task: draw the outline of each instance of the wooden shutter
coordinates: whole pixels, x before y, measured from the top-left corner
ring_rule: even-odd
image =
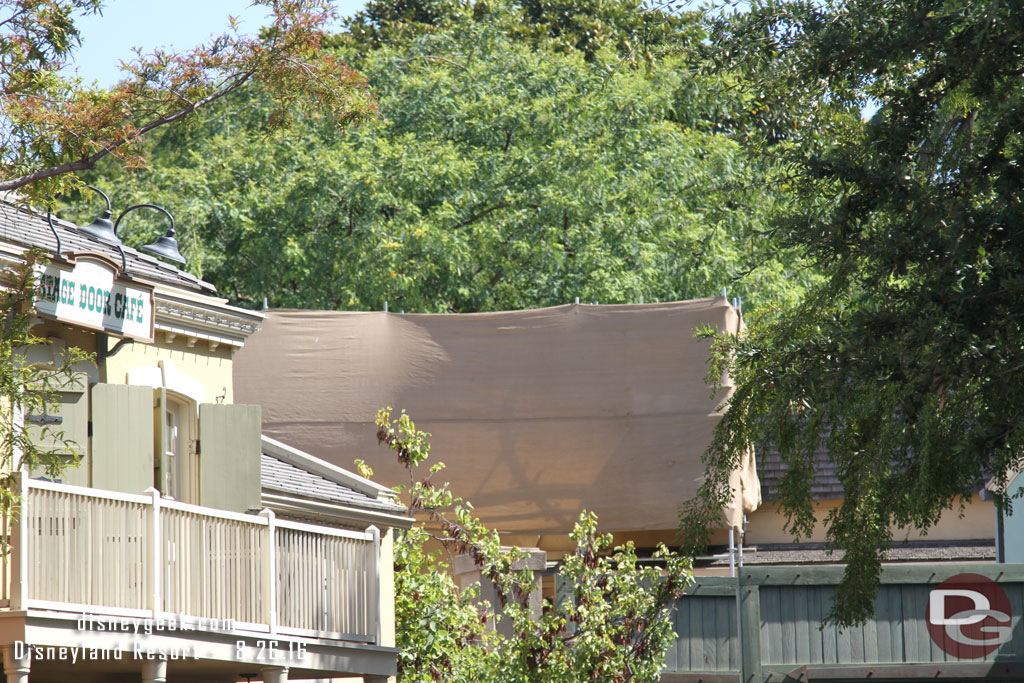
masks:
[[[200,404],[199,409],[199,505],[240,512],[261,507],[261,407],[253,405]]]
[[[93,386],[91,403],[92,421],[91,471],[93,487],[130,493],[140,493],[154,484],[154,396],[152,387],[101,383]]]
[[[59,478],[61,482],[87,486],[89,481],[88,438],[88,377],[86,373],[75,373],[65,385],[61,387],[57,395],[57,403],[44,415],[26,414],[26,423],[30,439],[40,448],[53,451],[67,456],[66,460],[69,464],[72,459],[72,449],[63,444],[66,439],[75,442],[74,450],[81,458],[78,466],[69,466]],[[43,468],[35,468],[31,473],[34,478],[47,476]]]

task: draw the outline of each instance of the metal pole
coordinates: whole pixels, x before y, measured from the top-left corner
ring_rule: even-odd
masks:
[[[730,526],[729,533],[729,549],[730,571],[730,576],[735,577],[736,573],[735,539],[735,529]]]

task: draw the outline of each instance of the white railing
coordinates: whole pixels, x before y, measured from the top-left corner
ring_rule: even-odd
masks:
[[[164,541],[162,563],[163,609],[168,612],[186,614],[204,618],[227,619],[249,623],[261,623],[266,612],[266,597],[263,588],[266,564],[263,560],[268,529],[264,519],[245,516],[210,515],[209,510],[165,500],[160,500],[161,537]]]
[[[326,633],[359,634],[377,634],[377,602],[369,598],[378,594],[377,573],[362,570],[369,555],[379,555],[379,540],[374,527],[371,532],[371,544],[344,536],[329,536],[317,532],[316,527],[277,520],[276,564],[278,576],[288,578],[277,583],[277,617],[281,627],[297,629],[310,635]]]
[[[164,499],[152,488],[147,495],[132,495],[22,478],[20,512],[10,525],[10,570],[0,577],[0,607],[55,609],[83,613],[207,619],[233,622],[236,628],[364,642],[379,643],[379,534],[376,528],[355,532],[275,519],[271,510],[248,516]]]

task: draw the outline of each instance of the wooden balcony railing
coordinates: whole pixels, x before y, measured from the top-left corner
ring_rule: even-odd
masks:
[[[379,583],[380,540],[377,528],[354,532],[276,519],[269,509],[257,515],[240,514],[171,501],[154,490],[140,496],[21,478],[21,510],[9,524],[10,551],[0,582],[0,608],[57,610],[78,613],[230,621],[235,629],[380,644]]]

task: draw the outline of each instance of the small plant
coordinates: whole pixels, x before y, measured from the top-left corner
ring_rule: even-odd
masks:
[[[612,549],[612,535],[597,533],[597,515],[583,511],[571,535],[577,550],[563,559],[557,575],[573,590],[557,603],[545,600],[539,617],[529,607],[529,595],[537,589],[532,571],[525,567],[523,551],[501,547],[499,536],[473,515],[473,505],[453,495],[447,484],[435,485],[431,479],[445,467],[441,462],[431,466],[425,479],[416,479],[416,469],[428,459],[430,434],[418,430],[405,411],[393,420],[390,407],[377,412],[377,439],[394,451],[409,473],[409,484],[395,488],[408,499],[409,513],[420,521],[399,536],[396,545],[396,612],[400,681],[469,681],[571,683],[586,681],[613,683],[659,681],[665,651],[672,641],[671,616],[676,602],[691,580],[689,560],[661,546],[654,557],[660,567],[641,565],[631,542]],[[479,601],[479,587],[460,591],[449,571],[455,555],[470,555],[484,579],[493,585],[500,605]],[[486,627],[490,618],[509,620],[511,637]]]
[[[59,391],[79,381],[73,366],[81,361],[92,360],[92,355],[70,345],[50,363],[30,363],[26,354],[30,348],[50,344],[50,340],[38,336],[32,332],[35,313],[33,306],[37,293],[37,267],[45,261],[45,253],[32,249],[22,256],[22,263],[0,270],[0,473],[0,516],[8,517],[17,502],[17,489],[9,484],[19,471],[19,462],[54,478],[68,466],[77,464],[79,458],[78,449],[81,445],[66,439],[61,428],[45,423],[35,436],[22,415],[52,415],[59,402]]]

